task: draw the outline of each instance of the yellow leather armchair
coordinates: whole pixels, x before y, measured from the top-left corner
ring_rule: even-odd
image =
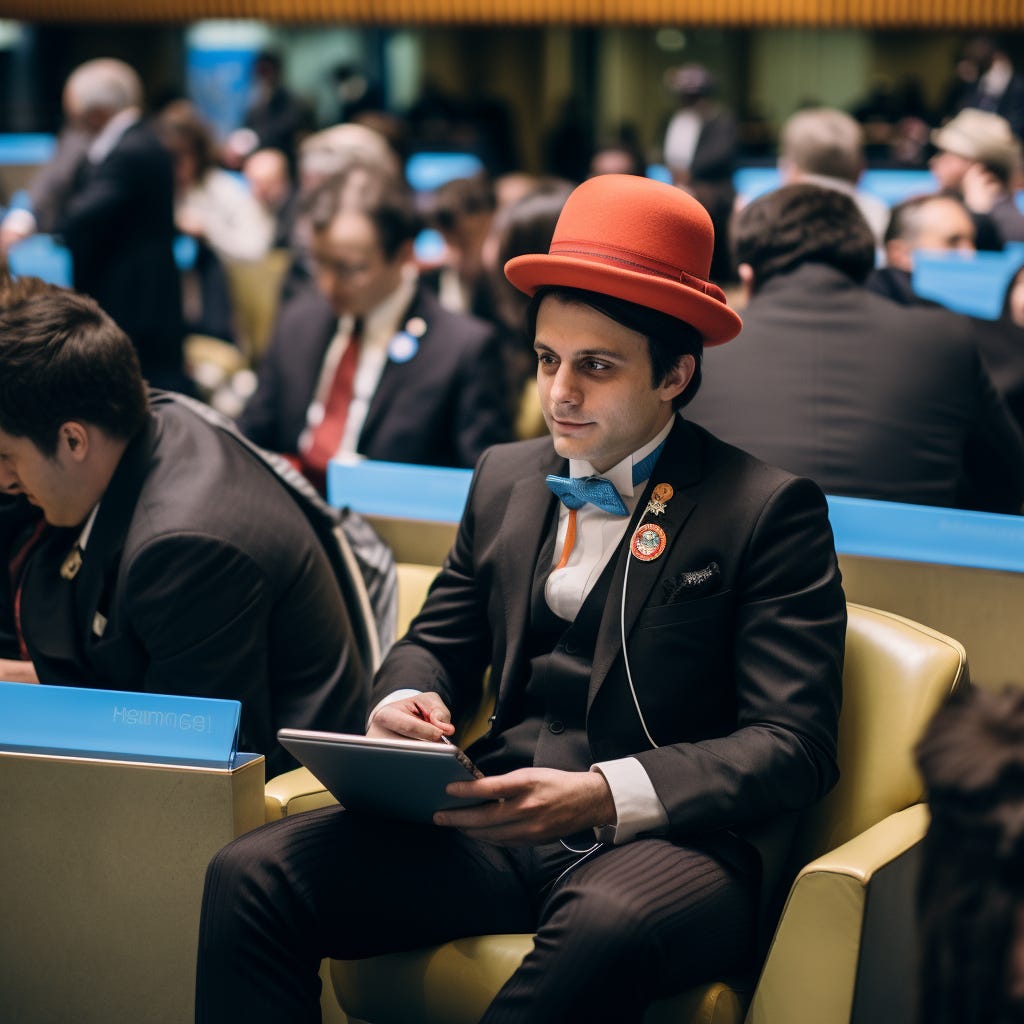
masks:
[[[915,850],[926,829],[927,814],[911,751],[938,705],[967,678],[967,662],[961,643],[901,616],[850,604],[839,749],[841,781],[807,816],[798,837],[796,863],[805,865],[796,877],[758,980],[725,979],[656,1003],[647,1011],[646,1024],[768,1024],[851,1024],[856,1001],[860,1021],[865,1007],[879,1006],[874,1020],[907,1021],[912,1013],[913,901]],[[356,961],[334,961],[330,967],[336,996],[350,1018],[385,1024],[473,1024],[532,945],[533,935],[489,935],[462,939],[436,947]]]

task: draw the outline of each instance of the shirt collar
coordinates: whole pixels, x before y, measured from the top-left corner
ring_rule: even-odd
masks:
[[[141,110],[136,107],[128,107],[114,115],[92,141],[88,150],[88,158],[91,163],[97,164],[103,161],[117,144],[128,129],[141,119]]]
[[[633,481],[633,466],[655,450],[667,437],[676,419],[674,414],[662,429],[646,444],[622,460],[603,474],[598,474],[592,465],[587,461],[569,459],[569,475],[574,478],[598,475],[610,480],[622,497],[633,497],[636,488],[642,488],[646,481],[638,481],[635,488]]]
[[[80,550],[84,551],[92,531],[100,506],[100,502],[93,506],[93,507],[86,520],[77,541],[77,545]]]

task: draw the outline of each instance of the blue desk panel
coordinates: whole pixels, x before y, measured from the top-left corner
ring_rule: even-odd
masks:
[[[0,682],[0,750],[28,753],[224,768],[232,767],[237,742],[241,704],[235,700]]]
[[[840,554],[1024,572],[1024,517],[830,496],[828,500],[830,518]],[[355,464],[330,463],[327,492],[332,505],[350,507],[361,514],[438,522],[459,522],[473,474],[468,470],[366,461]]]
[[[986,320],[997,320],[1001,313],[1007,288],[1014,275],[1024,262],[1024,251],[1015,246],[1002,252],[951,253],[916,250],[913,257],[912,288],[917,295],[936,302],[956,312]]]
[[[0,165],[30,166],[43,164],[49,161],[56,149],[56,136],[44,133],[1,133],[0,138]]]

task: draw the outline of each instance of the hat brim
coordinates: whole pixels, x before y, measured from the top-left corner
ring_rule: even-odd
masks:
[[[705,347],[721,344],[735,338],[743,326],[739,315],[723,302],[681,282],[575,257],[544,254],[530,254],[513,258],[505,265],[505,274],[514,287],[532,297],[539,288],[552,286],[576,288],[606,294],[662,312],[693,326],[701,334]]]

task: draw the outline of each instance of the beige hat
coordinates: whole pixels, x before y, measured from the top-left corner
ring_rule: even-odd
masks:
[[[1014,135],[1008,121],[997,114],[972,108],[965,108],[943,126],[932,131],[931,140],[937,148],[984,164],[1001,171],[1008,180],[1021,164],[1021,143]]]

